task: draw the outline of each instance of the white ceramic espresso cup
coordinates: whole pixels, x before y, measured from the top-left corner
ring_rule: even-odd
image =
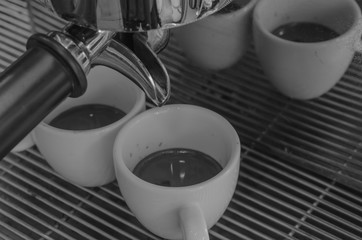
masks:
[[[119,133],[116,139],[114,147],[114,156],[116,175],[121,192],[127,204],[138,220],[153,233],[166,239],[209,240],[208,229],[215,224],[225,211],[234,193],[239,173],[240,155],[240,144],[238,135],[230,123],[220,115],[207,109],[191,105],[184,105],[169,105],[145,111],[126,124]],[[198,184],[180,187],[168,187],[156,185],[145,181],[136,176],[132,172],[137,163],[151,153],[168,148],[185,148],[197,150],[207,154],[219,162],[223,169],[214,177]]]
[[[266,75],[271,82],[280,92],[289,97],[297,99],[310,99],[318,97],[330,90],[339,80],[343,75],[350,64],[355,52],[361,50],[361,34],[362,30],[361,19],[361,12],[359,7],[355,0],[260,0],[255,7],[253,17],[253,29],[256,52]],[[308,22],[317,23],[327,27],[337,32],[340,36],[330,40],[320,42],[308,43],[292,42],[273,35],[272,31],[278,27],[285,24],[295,22]]]
[[[88,187],[100,186],[115,180],[115,176],[113,162],[113,146],[116,135],[122,126],[136,115],[145,110],[145,93],[127,78],[123,75],[112,69],[102,66],[97,66],[92,69],[87,77],[88,83],[87,91],[80,98],[68,98],[50,113],[24,140],[28,143],[33,140],[44,157],[51,167],[63,177],[70,182],[83,186]],[[49,125],[49,122],[61,113],[73,107],[86,104],[102,104],[115,107],[126,113],[124,117],[117,121],[104,127],[88,130],[81,130],[77,131],[60,129]],[[28,146],[32,144],[25,144]]]
[[[221,70],[230,67],[240,60],[247,50],[251,41],[251,18],[253,9],[257,0],[233,0],[234,3],[240,4],[241,8],[235,11],[226,13],[216,13],[196,22],[173,29],[173,32],[179,45],[184,52],[188,60],[195,66],[210,70]]]

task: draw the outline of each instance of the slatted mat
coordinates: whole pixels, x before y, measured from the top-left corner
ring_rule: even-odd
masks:
[[[310,101],[295,101],[282,96],[271,87],[263,73],[252,47],[243,59],[234,67],[217,73],[202,71],[188,64],[175,39],[171,39],[169,46],[160,55],[170,74],[172,81],[172,97],[170,103],[191,103],[209,108],[225,116],[238,131],[243,145],[242,150],[243,157],[236,192],[226,212],[216,225],[210,229],[211,239],[353,239],[362,239],[362,75],[359,55],[339,83],[329,92],[320,98]],[[127,207],[118,189],[116,182],[98,188],[84,188],[70,184],[53,172],[36,148],[6,156],[0,163],[0,239],[159,239],[141,226]],[[25,49],[26,38],[30,35],[32,27],[29,20],[26,2],[18,0],[0,0],[0,67],[1,71],[18,57]],[[36,31],[56,28],[62,25],[34,4],[34,14],[39,21],[35,22]]]

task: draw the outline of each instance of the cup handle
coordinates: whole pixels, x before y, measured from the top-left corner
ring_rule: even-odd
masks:
[[[31,147],[36,144],[35,143],[34,140],[32,136],[32,133],[30,133],[24,137],[11,151],[12,152],[20,152],[25,150]]]
[[[183,234],[183,239],[186,240],[209,240],[209,236],[207,226],[202,212],[198,204],[190,204],[189,205],[182,207],[179,211],[179,219]]]

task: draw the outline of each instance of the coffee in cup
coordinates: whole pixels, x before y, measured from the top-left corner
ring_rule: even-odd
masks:
[[[107,105],[101,104],[85,104],[78,106],[72,107],[61,113],[50,121],[49,125],[59,129],[79,131],[84,130],[89,130],[104,127],[115,122],[119,120],[127,114],[119,109],[115,107]]]
[[[318,23],[308,22],[295,22],[291,23],[284,24],[278,27],[274,30],[272,32],[274,35],[286,40],[294,42],[307,43],[311,43],[327,41],[335,38],[339,36],[340,34],[330,28],[325,26]]]
[[[171,148],[169,149],[161,150],[147,156],[138,163],[133,170],[133,173],[140,178],[150,183],[162,186],[173,187],[182,187],[197,184],[207,180],[215,176],[222,170],[222,166],[214,159],[205,153],[193,149],[179,148]]]

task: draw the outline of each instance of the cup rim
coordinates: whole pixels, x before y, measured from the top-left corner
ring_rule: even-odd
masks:
[[[227,17],[233,14],[238,14],[243,15],[247,13],[254,8],[254,7],[259,0],[249,0],[249,2],[245,5],[239,9],[238,9],[235,11],[228,13],[219,13],[219,12],[221,9],[213,14],[212,14],[208,17],[216,17],[221,18],[219,17],[229,18]],[[207,19],[206,17],[205,19]]]
[[[240,11],[244,12],[248,12],[257,4],[255,3],[259,0],[249,0],[249,2],[245,5],[236,11],[234,12],[240,12]]]
[[[259,0],[250,0],[245,6],[240,9],[241,10],[242,10],[247,12],[257,4],[255,3]]]
[[[259,12],[263,5],[270,1],[270,0],[264,1],[266,0],[259,0],[258,4],[256,4],[256,5],[253,12],[253,21],[256,26],[258,26],[259,30],[263,32],[263,34],[267,36],[273,40],[285,44],[293,46],[298,46],[309,47],[322,46],[328,44],[332,42],[336,42],[340,41],[344,39],[350,38],[350,33],[355,31],[355,29],[359,26],[362,21],[361,19],[362,15],[361,11],[359,6],[355,0],[341,0],[344,1],[349,1],[348,3],[354,6],[353,10],[355,15],[357,16],[357,20],[353,22],[353,23],[349,29],[335,38],[324,41],[316,42],[296,42],[284,39],[276,36],[270,31],[266,29],[259,19]]]
[[[135,117],[130,121],[121,129],[116,138],[114,144],[114,165],[116,169],[116,176],[118,179],[118,174],[122,174],[135,183],[141,186],[150,190],[171,192],[192,191],[197,190],[206,186],[229,174],[233,171],[238,167],[241,160],[241,145],[240,140],[238,134],[234,128],[229,121],[219,114],[206,108],[194,105],[188,104],[170,104],[164,106],[147,110],[141,113]],[[148,182],[136,176],[117,155],[121,155],[119,148],[115,146],[123,145],[121,144],[125,141],[127,141],[126,137],[123,137],[123,132],[130,131],[129,129],[134,127],[139,122],[151,115],[157,114],[161,114],[171,108],[175,109],[180,108],[186,108],[193,109],[199,111],[203,111],[207,114],[211,115],[219,119],[222,124],[228,128],[232,136],[231,137],[235,143],[232,147],[232,152],[229,159],[230,159],[220,172],[211,178],[203,182],[187,186],[175,187],[170,187],[158,185]],[[117,168],[122,168],[122,173],[117,173]]]
[[[82,134],[83,136],[88,134],[95,134],[107,131],[111,131],[121,125],[128,121],[144,108],[146,100],[146,98],[145,94],[141,89],[137,89],[137,95],[135,101],[135,103],[125,116],[124,116],[118,120],[110,124],[97,128],[85,130],[70,130],[54,127],[47,123],[46,123],[44,119],[37,127],[41,127],[46,130],[55,133],[55,132],[59,134]],[[135,85],[134,86],[135,88],[139,88]],[[123,75],[126,78],[130,81],[127,77]],[[122,75],[121,72],[120,75]]]

